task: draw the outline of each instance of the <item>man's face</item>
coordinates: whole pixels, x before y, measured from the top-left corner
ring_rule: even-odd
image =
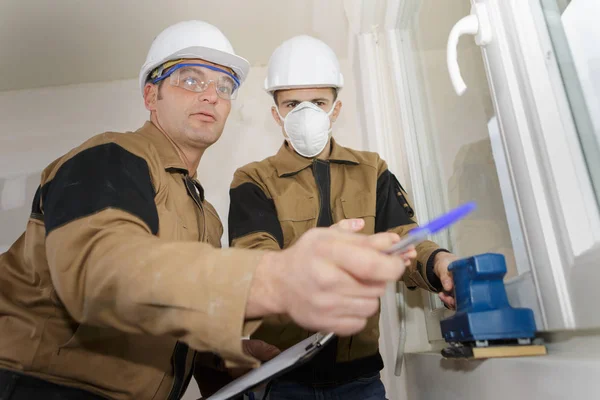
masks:
[[[292,109],[303,101],[309,101],[316,105],[326,112],[330,111],[335,101],[336,93],[334,88],[323,87],[325,88],[310,88],[278,90],[275,97],[276,105],[272,107],[272,115],[277,124],[281,127],[284,137],[288,137],[284,129],[284,124],[277,113],[277,107],[282,118],[285,118]],[[335,122],[341,110],[342,102],[338,100],[330,117],[331,123]]]
[[[276,104],[282,117],[285,118],[288,113],[296,106],[302,102],[307,101],[311,102],[327,112],[329,112],[335,100],[335,89],[326,87],[324,88],[310,88],[294,89],[280,90],[276,92]],[[337,101],[336,108],[331,117],[333,123],[338,116],[341,106],[341,102]],[[282,123],[273,107],[274,117],[279,124],[282,125]]]
[[[205,69],[206,79],[213,81],[204,92],[200,93],[187,90],[170,84],[170,77],[164,78],[162,85],[147,84],[144,93],[145,104],[147,109],[155,113],[156,120],[164,132],[178,145],[198,149],[205,149],[217,141],[222,133],[231,108],[231,101],[223,99],[217,95],[217,89],[215,83],[223,73]],[[199,59],[183,61],[187,63],[208,64],[230,71],[225,67]]]

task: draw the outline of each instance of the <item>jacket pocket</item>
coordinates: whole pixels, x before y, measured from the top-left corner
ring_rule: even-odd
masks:
[[[291,199],[284,201],[277,205],[277,212],[279,221],[282,229],[284,241],[284,249],[293,244],[303,233],[312,228],[316,227],[317,211],[317,206],[315,197],[304,197]]]
[[[362,218],[365,222],[365,227],[359,232],[366,234],[373,234],[375,229],[376,201],[375,196],[367,192],[358,194],[355,196],[345,196],[339,200],[344,218],[346,219],[355,218]]]
[[[70,339],[65,343],[59,345],[53,355],[48,371],[52,375],[70,380],[82,382],[105,391],[114,392],[127,392],[134,398],[146,397],[157,390],[163,376],[171,370],[170,359],[174,345],[174,340],[142,335],[129,335],[110,328],[101,328],[84,325],[79,325]]]

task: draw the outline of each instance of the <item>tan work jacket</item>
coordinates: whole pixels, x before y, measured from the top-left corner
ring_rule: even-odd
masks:
[[[179,399],[191,377],[196,351],[218,353],[233,364],[256,365],[257,361],[242,352],[240,337],[254,332],[260,321],[244,322],[245,308],[253,273],[262,253],[239,249],[219,250],[222,226],[215,210],[204,198],[202,187],[187,171],[172,144],[150,121],[139,130],[127,133],[105,133],[94,137],[48,166],[43,173],[25,232],[6,253],[0,255],[0,368],[21,372],[56,383],[76,387],[112,399]]]
[[[238,248],[279,250],[289,247],[307,230],[318,226],[325,227],[347,218],[362,218],[366,222],[362,233],[369,234],[386,231],[394,231],[403,236],[417,225],[413,210],[407,199],[407,194],[377,153],[352,150],[341,146],[331,139],[331,152],[328,160],[311,159],[300,156],[285,142],[277,154],[262,161],[249,164],[236,171],[230,190],[229,235],[230,244]],[[369,319],[365,330],[351,337],[339,338],[336,351],[328,357],[336,360],[325,360],[325,356],[314,362],[322,365],[323,374],[330,375],[324,370],[336,362],[336,369],[341,372],[335,376],[316,377],[316,381],[331,383],[349,380],[357,373],[378,371],[382,365],[378,350],[379,328],[379,314]],[[426,241],[417,246],[418,257],[402,278],[409,288],[419,287],[435,292],[440,289],[439,281],[432,271],[434,255],[441,250],[434,242]],[[307,337],[310,333],[294,324],[289,317],[282,315],[267,318],[253,336],[285,349]],[[307,376],[298,380],[311,381]],[[347,363],[360,359],[358,363]]]

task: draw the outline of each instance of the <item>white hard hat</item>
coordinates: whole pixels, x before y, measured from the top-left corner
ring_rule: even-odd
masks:
[[[249,72],[250,65],[247,60],[236,55],[231,44],[222,32],[214,26],[202,21],[192,20],[177,23],[165,29],[153,41],[144,64],[140,70],[139,79],[140,86],[143,94],[144,88],[148,74],[157,67],[170,60],[185,59],[202,59],[232,69],[239,79],[241,85]]]
[[[326,44],[320,40],[306,35],[300,35],[292,38],[282,43],[273,53],[269,61],[267,75],[264,84],[264,89],[272,94],[275,90],[311,87],[333,87],[339,89],[343,88],[343,76],[340,70],[339,62],[333,50]]]

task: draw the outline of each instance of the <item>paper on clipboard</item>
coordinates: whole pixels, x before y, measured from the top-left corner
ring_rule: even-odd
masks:
[[[324,334],[322,333],[317,333],[300,342],[284,351],[277,356],[255,369],[228,384],[212,395],[206,398],[206,400],[226,400],[244,393],[249,390],[294,368],[301,365],[309,360],[321,350],[325,344],[335,337],[333,333]]]

